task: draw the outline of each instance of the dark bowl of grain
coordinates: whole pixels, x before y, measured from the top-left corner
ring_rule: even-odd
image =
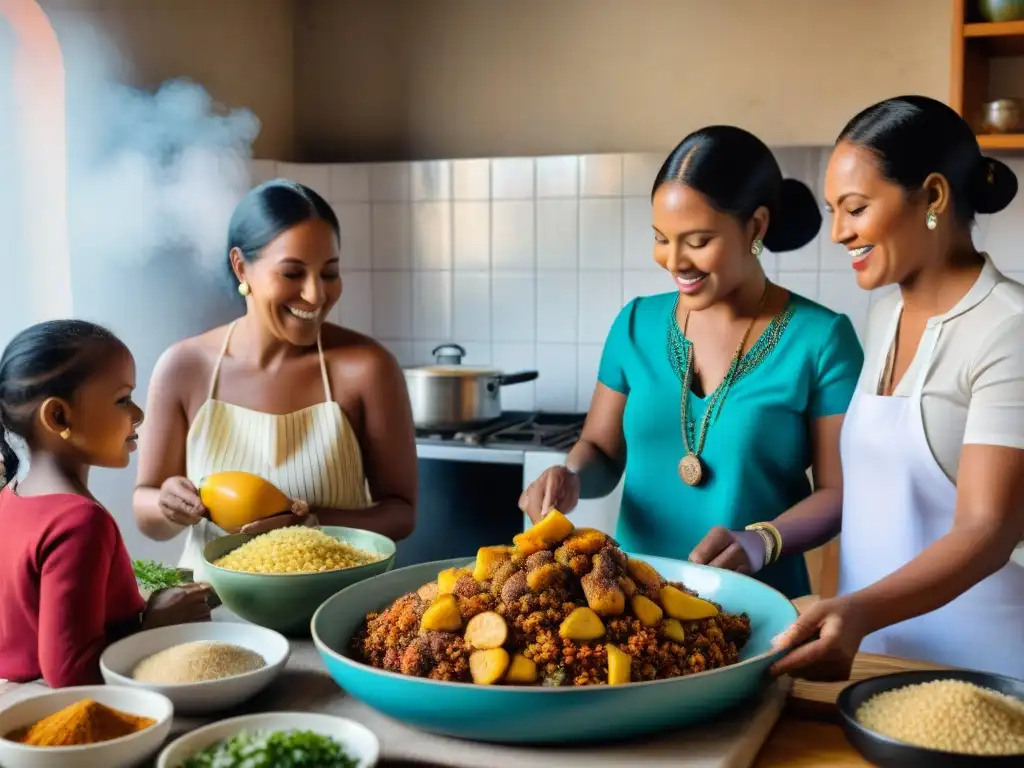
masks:
[[[925,670],[884,675],[857,682],[843,690],[836,702],[847,741],[870,762],[883,768],[971,768],[1024,765],[1024,681],[983,672],[964,670]]]

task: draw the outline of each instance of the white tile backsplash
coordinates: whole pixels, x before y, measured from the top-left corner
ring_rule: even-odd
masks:
[[[370,167],[365,164],[335,164],[330,167],[330,199],[332,203],[361,202],[370,200]]]
[[[411,175],[410,165],[406,163],[383,163],[370,165],[370,190],[371,200],[378,202],[400,202],[410,200],[411,194],[410,173]]]
[[[491,197],[496,200],[533,200],[535,190],[534,181],[535,162],[533,158],[500,158],[492,161],[491,168],[491,178],[492,182]]]
[[[406,270],[412,268],[411,207],[408,203],[374,203],[371,207],[371,239],[372,267],[377,270]]]
[[[451,172],[451,164],[447,161],[412,162],[410,170],[411,184],[411,200],[416,201],[427,201],[450,200],[452,195]]]
[[[441,160],[412,163],[316,165],[253,161],[252,183],[281,175],[316,188],[334,205],[341,225],[343,296],[331,315],[334,320],[377,337],[404,365],[430,362],[432,348],[455,341],[467,349],[466,364],[494,365],[508,371],[537,368],[539,381],[502,389],[506,409],[585,410],[590,403],[607,329],[623,305],[634,297],[672,291],[671,279],[654,263],[649,189],[664,157],[654,152],[617,155]],[[844,249],[831,243],[827,213],[819,237],[798,251],[760,256],[765,272],[783,286],[849,316],[858,333],[863,334],[869,310],[891,288],[869,293],[859,290]],[[974,238],[1011,277],[1024,278],[1024,250],[1018,245],[1018,221],[1024,218],[1023,194],[1000,216],[980,217]],[[826,149],[788,148],[776,154],[786,175],[807,182],[819,198]],[[1024,160],[1004,158],[1024,178]]]
[[[623,304],[623,279],[621,271],[579,271],[579,340],[584,343],[601,343],[605,340],[608,330]]]
[[[623,264],[623,207],[621,198],[609,198],[605,199],[580,199],[579,236],[580,247],[579,260],[579,269],[584,270],[596,269],[600,270],[621,269]]]
[[[451,269],[453,260],[452,233],[452,211],[450,202],[417,202],[412,204],[412,264],[414,269],[427,270],[444,270]]]
[[[489,201],[491,196],[490,187],[490,159],[473,159],[471,160],[457,160],[452,162],[452,174],[453,196],[455,200],[464,201]]]
[[[491,285],[492,320],[491,337],[493,342],[534,342],[536,326],[535,294],[536,282],[535,274],[531,271],[514,273],[506,272],[493,274]]]
[[[338,218],[340,227],[340,262],[343,270],[368,270],[372,268],[371,253],[371,209],[369,203],[334,203],[333,207]]]
[[[490,269],[491,265],[490,253],[491,249],[491,207],[489,202],[456,202],[452,204],[453,216],[453,261],[456,270],[465,269],[473,270]]]
[[[413,339],[451,338],[452,324],[452,273],[448,271],[433,271],[431,272],[413,272],[412,277],[412,298],[413,302],[412,321]]]
[[[491,275],[489,271],[468,272],[456,271],[453,277],[453,327],[452,338],[457,339],[460,344],[466,341],[491,342]]]
[[[491,218],[491,239],[492,269],[497,270],[533,270],[535,266],[535,206],[533,201],[519,201],[497,200],[492,203]]]
[[[412,272],[372,272],[372,291],[374,299],[372,313],[372,328],[374,336],[380,339],[412,340]]]
[[[580,197],[621,197],[623,193],[623,155],[588,155],[580,158]]]
[[[537,198],[576,198],[579,192],[578,171],[578,158],[574,156],[550,157],[538,158],[536,164],[536,194]]]
[[[571,199],[539,199],[536,204],[537,240],[537,266],[538,270],[559,269],[576,269],[578,261],[578,240],[579,210],[577,198]]]

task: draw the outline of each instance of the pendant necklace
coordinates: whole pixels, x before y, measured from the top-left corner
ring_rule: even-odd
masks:
[[[703,464],[700,458],[713,412],[723,404],[728,390],[737,377],[747,340],[764,306],[771,283],[766,279],[760,302],[738,345],[722,382],[711,396],[702,418],[695,443],[691,446],[687,424],[688,399],[692,384],[693,368],[693,343],[688,344],[683,374],[680,416],[684,449],[686,453],[678,465],[678,471],[683,482],[690,486],[698,486],[702,481],[704,473]],[[682,334],[685,339],[690,311],[686,311],[683,322]],[[673,315],[672,322],[676,322]]]

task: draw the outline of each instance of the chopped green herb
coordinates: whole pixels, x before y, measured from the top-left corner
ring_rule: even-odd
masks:
[[[287,730],[266,732],[241,732],[230,739],[224,740],[186,759],[180,768],[358,768],[358,761],[348,756],[341,745],[331,738],[311,731]]]
[[[151,591],[155,591],[181,585],[185,582],[179,571],[175,568],[169,567],[151,560],[133,560],[132,565],[135,576],[141,587]]]

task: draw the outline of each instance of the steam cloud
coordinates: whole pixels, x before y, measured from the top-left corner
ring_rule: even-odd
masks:
[[[84,23],[81,14],[63,15],[59,12],[49,15],[62,46],[67,83],[68,161],[68,209],[72,262],[87,258],[89,264],[121,264],[138,267],[153,258],[173,256],[208,269],[224,269],[227,227],[233,208],[250,186],[251,145],[260,131],[259,121],[249,109],[228,110],[215,103],[202,85],[183,79],[171,79],[152,92],[125,84],[129,67],[104,32]],[[0,206],[7,194],[18,195],[7,182],[0,181]],[[10,60],[0,52],[0,66]],[[0,35],[0,47],[11,41]]]

